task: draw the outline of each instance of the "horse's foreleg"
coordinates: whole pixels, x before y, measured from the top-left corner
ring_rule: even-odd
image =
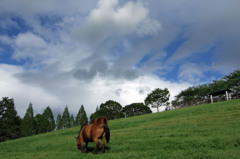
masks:
[[[80,138],[81,147],[81,151],[82,153],[86,153],[86,148],[84,146],[84,142],[83,138]]]
[[[105,153],[105,141],[106,137],[105,136],[105,132],[102,137],[102,153]]]
[[[95,150],[94,148],[93,154],[97,154],[97,151],[99,147],[99,142],[97,137],[95,140],[94,138],[94,141],[96,145]]]
[[[85,150],[87,153],[88,142],[86,142],[85,146]]]

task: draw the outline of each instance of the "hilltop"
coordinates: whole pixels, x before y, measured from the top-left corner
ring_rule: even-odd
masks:
[[[107,146],[106,154],[101,154],[93,155],[91,152],[95,145],[89,143],[89,153],[83,154],[77,150],[75,138],[79,132],[80,126],[73,128],[23,138],[6,142],[0,143],[0,158],[7,159],[26,159],[30,158],[41,159],[65,159],[93,158],[149,158],[234,158],[239,158],[240,154],[240,100],[232,100],[218,103],[195,106],[164,112],[114,120],[109,121],[109,126],[111,133],[110,143]]]

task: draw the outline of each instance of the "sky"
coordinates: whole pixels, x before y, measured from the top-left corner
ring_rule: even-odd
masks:
[[[181,91],[191,86],[206,83],[219,79],[235,70],[240,68],[240,30],[240,0],[203,0],[199,1],[185,0],[88,0],[81,1],[76,0],[20,0],[0,0],[0,97],[13,97],[18,114],[23,117],[30,102],[33,104],[34,114],[41,113],[49,105],[55,115],[62,112],[67,104],[70,113],[76,115],[82,104],[89,117],[101,103],[111,100],[119,102],[123,107],[132,103],[143,102],[147,95],[157,88],[168,88],[171,94],[170,101]]]

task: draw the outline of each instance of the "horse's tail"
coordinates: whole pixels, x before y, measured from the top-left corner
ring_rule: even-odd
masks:
[[[106,117],[101,117],[97,119],[96,122],[99,126],[99,127],[104,128],[105,138],[106,136],[107,143],[109,143],[110,137],[110,129],[108,127],[108,119],[107,121]]]
[[[108,143],[109,143],[110,137],[110,129],[108,127],[108,121],[104,116],[103,120],[104,128],[105,135],[107,142]]]
[[[108,143],[109,143],[110,137],[110,131],[107,125],[106,127],[105,125],[104,129],[105,135],[107,142]]]

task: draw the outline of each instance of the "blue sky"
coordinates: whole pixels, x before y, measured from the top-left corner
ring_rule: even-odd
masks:
[[[190,86],[209,82],[220,78],[239,68],[240,50],[240,21],[239,0],[228,1],[222,0],[206,0],[201,1],[181,0],[172,1],[162,0],[139,0],[135,1],[119,0],[93,0],[83,1],[71,0],[66,3],[55,0],[45,0],[41,1],[29,0],[20,1],[14,0],[1,0],[0,5],[0,96],[14,98],[17,110],[22,117],[31,101],[32,101],[35,113],[41,113],[48,105],[57,113],[62,112],[66,104],[74,115],[83,103],[88,115],[94,112],[96,107],[107,100],[116,100],[123,106],[136,102],[143,102],[147,95],[155,88],[169,88],[171,95],[171,99],[182,90]]]

